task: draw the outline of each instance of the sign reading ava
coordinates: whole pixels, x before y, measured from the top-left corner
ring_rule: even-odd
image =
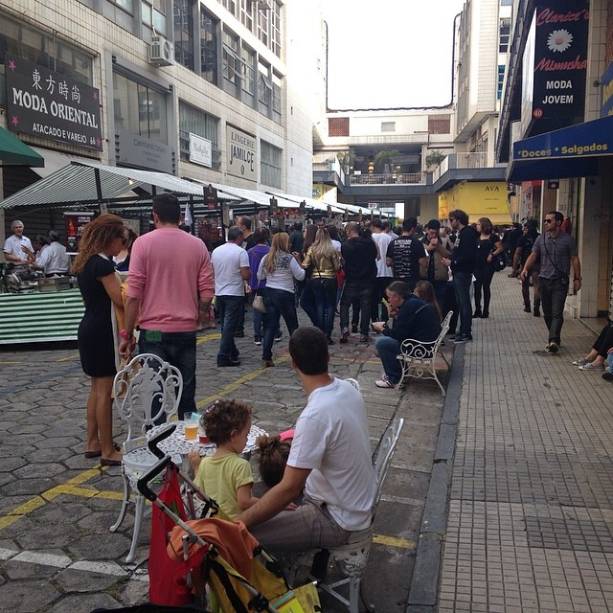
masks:
[[[227,173],[236,176],[252,181],[257,181],[256,148],[256,138],[253,136],[229,125],[226,126],[227,149]]]
[[[102,151],[102,141],[100,123],[100,101],[99,90],[75,80],[66,74],[53,72],[47,68],[21,59],[7,58],[5,65],[7,88],[8,127],[13,131],[48,138],[65,143]]]

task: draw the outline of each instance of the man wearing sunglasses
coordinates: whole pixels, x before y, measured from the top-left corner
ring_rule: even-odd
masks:
[[[565,217],[562,213],[555,211],[546,214],[544,221],[544,232],[535,242],[533,249],[524,266],[520,276],[524,283],[527,278],[530,270],[538,260],[540,264],[539,281],[544,319],[549,331],[549,339],[546,350],[552,353],[557,353],[559,349],[565,302],[569,287],[569,278],[571,267],[573,271],[573,290],[576,294],[581,287],[581,268],[574,239],[560,229]]]

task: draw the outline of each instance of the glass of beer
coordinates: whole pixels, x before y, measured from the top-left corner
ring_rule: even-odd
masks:
[[[198,435],[198,428],[199,426],[197,416],[197,413],[195,419],[193,414],[190,413],[185,415],[184,435],[186,440],[195,440]]]

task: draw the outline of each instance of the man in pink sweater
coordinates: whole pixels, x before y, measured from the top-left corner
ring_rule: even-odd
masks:
[[[207,249],[201,240],[179,229],[181,211],[179,202],[175,194],[162,194],[153,198],[153,215],[156,229],[138,238],[134,243],[131,254],[125,312],[125,329],[120,331],[120,353],[125,357],[130,357],[136,344],[133,333],[137,320],[141,331],[139,343],[139,353],[153,353],[179,369],[183,378],[183,391],[178,410],[180,420],[186,412],[195,412],[196,333],[201,319],[207,319],[214,291],[213,271]]]

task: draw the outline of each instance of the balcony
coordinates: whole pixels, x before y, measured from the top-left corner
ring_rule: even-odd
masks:
[[[463,180],[492,181],[505,180],[506,174],[506,164],[488,164],[486,152],[471,152],[469,153],[456,153],[448,155],[433,172],[432,177],[432,181],[436,192],[444,189],[450,184],[454,184]]]
[[[373,185],[396,184],[425,184],[426,180],[425,173],[417,172],[419,173],[372,173],[357,175],[352,175],[348,177],[350,185]]]

